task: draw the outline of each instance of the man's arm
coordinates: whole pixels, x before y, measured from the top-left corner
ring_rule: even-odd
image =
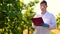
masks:
[[[37,27],[33,24],[35,23],[32,23],[32,27],[35,28]]]
[[[49,24],[49,29],[55,29],[57,26],[55,17],[52,15],[51,18],[50,22],[51,21]]]
[[[35,28],[36,28],[36,27],[32,21],[32,27]],[[36,15],[32,18],[36,18],[38,16]]]

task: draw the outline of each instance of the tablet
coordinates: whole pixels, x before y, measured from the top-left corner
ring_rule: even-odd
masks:
[[[42,17],[38,17],[40,18],[33,18],[31,19],[35,26],[42,26],[43,22],[44,24]]]

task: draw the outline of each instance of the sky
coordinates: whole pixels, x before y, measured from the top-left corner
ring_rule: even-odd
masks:
[[[59,12],[60,14],[60,0],[46,0],[47,2],[48,8],[47,6],[47,11],[48,11],[53,14],[54,14],[55,17]],[[43,0],[39,0],[41,1],[37,4],[35,5],[34,10],[37,14],[39,14],[41,10],[40,9],[40,5],[38,4]],[[29,1],[35,1],[33,0],[24,0],[24,3],[29,3]],[[37,13],[37,11],[38,11],[38,12]]]

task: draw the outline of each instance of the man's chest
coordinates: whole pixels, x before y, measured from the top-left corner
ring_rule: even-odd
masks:
[[[36,18],[42,17],[42,18],[45,24],[46,23],[50,23],[51,21],[51,16],[47,15],[37,15]]]
[[[47,16],[42,16],[44,23],[48,23],[47,24],[51,22],[51,17]]]

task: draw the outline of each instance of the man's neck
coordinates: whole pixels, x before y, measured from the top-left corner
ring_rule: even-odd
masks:
[[[42,11],[41,14],[45,14],[46,12],[47,11]]]

